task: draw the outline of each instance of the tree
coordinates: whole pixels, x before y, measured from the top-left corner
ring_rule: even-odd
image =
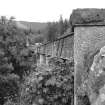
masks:
[[[46,35],[46,37],[48,41],[52,41],[56,39],[57,37],[57,23],[53,22],[54,23],[48,23],[47,29],[45,30],[47,30]]]
[[[59,30],[59,34],[62,35],[64,32],[64,24],[63,19],[61,14],[59,21],[59,28],[58,26]]]
[[[47,27],[44,33],[44,35],[47,37],[44,37],[48,40],[46,41],[52,41],[56,39],[58,37],[64,34],[64,33],[70,26],[69,22],[66,18],[64,21],[61,14],[59,21],[57,22],[49,22]]]
[[[64,33],[69,27],[69,23],[67,19],[65,19],[64,22]]]
[[[14,100],[17,98],[15,97],[19,97],[19,90],[21,81],[23,78],[24,74],[28,72],[31,68],[31,66],[33,63],[33,58],[30,50],[27,48],[26,43],[26,34],[24,30],[20,29],[18,29],[14,21],[10,19],[9,20],[5,17],[1,17],[0,30],[0,91],[0,103],[5,103],[3,102],[9,99],[7,98]]]
[[[1,16],[1,24],[5,24],[7,20],[5,16]]]
[[[36,32],[39,34],[41,34],[41,31],[39,30]]]

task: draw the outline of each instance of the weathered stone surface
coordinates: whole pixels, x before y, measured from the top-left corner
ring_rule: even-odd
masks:
[[[86,54],[90,53],[88,52],[95,51],[97,49],[99,49],[105,45],[105,26],[100,27],[96,26],[92,27],[94,26],[90,27],[92,26],[88,27],[75,27],[74,32],[74,37],[75,35],[74,40],[74,51],[75,57],[74,55],[76,62],[81,63],[83,63],[84,56],[82,55]]]
[[[70,21],[72,25],[79,24],[90,24],[88,23],[95,24],[99,24],[97,23],[105,24],[105,9],[75,9],[72,13],[70,19]]]
[[[74,47],[74,35],[68,35],[66,38],[65,36],[60,38],[60,39],[53,41],[55,42],[48,43],[44,45],[40,46],[40,52],[41,54],[45,54],[46,56],[57,57],[61,57],[67,59],[65,58],[69,59],[73,57],[74,55],[74,49],[73,51]]]
[[[94,100],[93,105],[103,105],[98,103],[101,103],[97,100],[101,100],[103,95],[100,94],[100,89],[103,88],[103,87],[105,83],[105,76],[103,72],[104,71],[100,72],[102,68],[101,68],[104,64],[101,63],[105,61],[100,61],[100,59],[103,59],[98,54],[103,46],[105,46],[105,26],[88,26],[84,27],[82,26],[78,26],[80,27],[75,27],[74,32],[74,53],[75,69],[76,78],[75,85],[76,86],[75,91],[77,95],[80,94],[80,90],[78,94],[78,91],[77,91],[79,87],[81,88],[85,88],[87,89],[82,89],[82,96],[86,91],[88,95],[90,99],[90,100]],[[92,66],[95,67],[95,72],[91,71]],[[96,73],[97,74],[101,73],[100,74],[102,73],[102,75],[98,75],[95,77]],[[94,62],[96,62],[98,63],[94,65],[96,66],[93,66]],[[85,105],[84,103],[83,105]]]
[[[68,59],[74,56],[74,36],[71,36],[66,38],[64,40],[61,56],[64,58],[68,58]]]

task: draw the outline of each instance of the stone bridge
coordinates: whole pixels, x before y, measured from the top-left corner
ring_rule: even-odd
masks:
[[[54,57],[59,57],[63,59],[69,59],[69,60],[74,57],[74,64],[75,62],[74,71],[74,75],[75,81],[74,79],[75,98],[74,105],[105,105],[105,66],[102,69],[102,65],[105,65],[105,64],[100,64],[103,62],[105,62],[104,57],[105,56],[100,56],[100,49],[104,47],[105,45],[105,9],[77,9],[76,11],[75,9],[71,15],[71,20],[70,20],[72,27],[73,32],[69,32],[58,38],[54,41],[52,42],[48,42],[38,47],[37,48],[37,53],[39,53],[39,59],[38,63],[44,63],[48,64],[48,62],[49,58]],[[99,57],[101,58],[100,59],[97,63],[95,72],[98,71],[99,73],[100,66],[102,70],[101,71],[102,74],[96,76],[94,72],[91,71],[92,65],[94,66],[95,58],[97,61],[99,55]],[[97,66],[98,64],[98,68]]]
[[[105,48],[102,56],[101,52],[103,49],[105,45],[105,9],[81,9],[79,10],[75,10],[72,15],[71,18],[72,16],[73,22],[71,19],[71,21],[74,26],[74,56],[75,68],[74,66],[75,74],[74,86],[75,88],[75,105],[105,105],[105,72],[104,68],[105,64],[105,56],[104,58]]]
[[[43,63],[48,64],[49,58],[56,57],[58,57],[64,59],[69,59],[69,61],[72,57],[73,58],[74,51],[73,53],[74,49],[73,51],[74,43],[74,33],[66,32],[68,33],[66,33],[60,37],[59,37],[55,40],[52,42],[48,42],[43,44],[38,47],[37,48],[37,53],[39,53],[40,57],[39,55],[39,59],[38,64],[42,64]]]

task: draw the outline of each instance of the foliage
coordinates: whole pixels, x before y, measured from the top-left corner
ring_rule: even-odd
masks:
[[[27,35],[31,33],[30,32],[26,30],[24,30],[17,28],[16,24],[13,17],[12,17],[8,20],[3,15],[0,20],[0,104],[3,105],[19,105],[17,104],[26,105],[30,105],[34,103],[38,105],[62,105],[66,104],[68,105],[73,104],[73,82],[74,78],[73,73],[74,68],[73,67],[73,62],[61,59],[52,58],[50,62],[49,61],[49,66],[44,65],[40,65],[40,66],[36,68],[35,59],[34,61],[35,56],[30,47],[27,46]],[[54,23],[53,26],[51,25],[49,32],[56,32],[52,34],[53,35],[58,32],[58,24]],[[65,24],[66,28],[67,24]]]
[[[7,101],[7,103],[6,101],[4,105],[19,105],[15,103],[10,100]]]
[[[74,70],[73,65],[73,61],[69,61],[61,59],[56,58],[52,58],[49,63],[49,66],[45,65],[41,65],[37,67],[35,71],[31,73],[27,78],[26,76],[25,82],[22,89],[21,96],[21,100],[25,102],[23,103],[26,105],[33,105],[31,104],[40,105],[73,105],[74,98],[73,100],[74,94],[74,79],[73,72]]]
[[[30,52],[32,51],[26,46],[27,41],[26,43],[26,31],[22,30],[23,29],[18,29],[14,21],[7,20],[7,22],[2,22],[0,25],[0,73],[5,74],[9,72],[10,74],[11,72],[16,74],[20,77],[22,77],[22,76],[26,70],[27,70],[31,67],[31,63],[33,62],[32,56],[34,55]]]
[[[9,99],[15,102],[15,101],[19,100],[17,99],[19,96],[19,89],[21,84],[21,80],[22,80],[24,74],[28,72],[31,68],[31,66],[33,63],[33,56],[30,50],[30,49],[27,48],[26,43],[26,34],[24,30],[20,29],[17,28],[15,21],[11,17],[9,20],[5,18],[7,17],[2,16],[0,20],[0,104],[3,105],[3,103]]]
[[[52,41],[56,39],[58,37],[64,34],[64,33],[70,26],[69,27],[69,22],[66,18],[64,21],[61,15],[60,18],[58,22],[49,22],[47,27],[45,33],[44,33],[47,39],[47,41]]]
[[[57,23],[53,22],[54,23],[49,22],[45,32],[45,34],[47,41],[52,41],[56,39],[57,37],[57,33],[58,35],[57,30]]]

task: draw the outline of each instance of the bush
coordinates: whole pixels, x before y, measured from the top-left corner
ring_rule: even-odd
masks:
[[[16,103],[15,103],[10,100],[8,100],[8,101],[3,104],[6,105],[20,105]]]
[[[52,58],[49,63],[49,66],[43,65],[38,66],[36,70],[33,72],[27,77],[26,78],[24,83],[22,87],[21,94],[21,99],[25,105],[33,105],[31,104],[38,105],[73,105],[74,99],[74,78],[73,73],[74,69],[73,65],[73,61],[69,61],[61,59],[56,58]]]

